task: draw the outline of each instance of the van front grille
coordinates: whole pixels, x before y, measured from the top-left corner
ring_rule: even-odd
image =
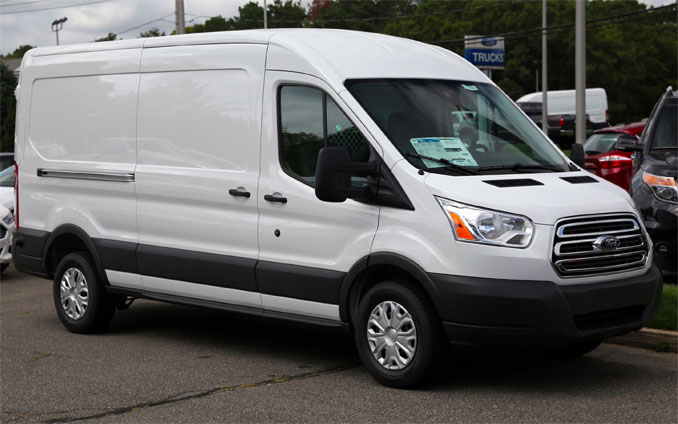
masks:
[[[0,239],[6,238],[5,237],[7,233],[7,229],[3,226],[0,225]]]
[[[633,215],[620,214],[616,215],[599,215],[564,219],[557,223],[552,256],[552,262],[558,274],[564,277],[575,277],[627,271],[644,267],[647,261],[648,255],[647,243],[639,223]]]

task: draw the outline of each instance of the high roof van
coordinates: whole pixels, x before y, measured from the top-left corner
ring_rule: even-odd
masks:
[[[609,126],[609,116],[607,96],[604,88],[589,88],[585,90],[586,102],[586,112],[592,124],[593,129],[597,129]],[[555,90],[547,92],[547,115],[576,115],[576,90]],[[520,103],[542,103],[542,92],[535,92],[524,95],[515,102]]]
[[[444,345],[549,350],[578,356],[594,349],[605,338],[640,328],[656,314],[663,280],[652,262],[652,246],[637,210],[625,190],[589,173],[568,159],[490,79],[462,58],[442,48],[391,36],[347,31],[305,29],[214,33],[33,49],[22,62],[16,129],[16,235],[13,250],[17,269],[52,281],[56,314],[68,330],[83,334],[105,329],[117,309],[125,309],[133,298],[145,298],[352,329],[364,367],[382,384],[404,388],[419,383],[443,361]]]

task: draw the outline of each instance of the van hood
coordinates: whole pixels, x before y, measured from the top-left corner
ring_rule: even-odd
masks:
[[[527,216],[536,224],[553,225],[561,218],[578,215],[627,212],[637,215],[631,199],[624,190],[615,185],[584,171],[577,172],[535,173],[465,176],[453,176],[438,174],[428,174],[425,183],[433,195],[474,206]],[[574,183],[561,179],[564,177],[590,177],[592,181],[584,183]],[[533,180],[531,181],[516,181],[514,180]],[[500,186],[487,183],[492,182]]]

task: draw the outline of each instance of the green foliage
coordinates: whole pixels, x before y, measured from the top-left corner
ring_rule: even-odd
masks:
[[[97,39],[95,39],[95,43],[96,42],[113,41],[117,39],[117,35],[114,33],[108,33],[108,35],[104,37]]]
[[[13,73],[4,63],[0,63],[0,152],[12,152],[14,149],[14,137],[16,101],[14,95],[14,91],[17,84],[17,79]]]
[[[3,56],[6,58],[11,59],[18,59],[23,58],[24,54],[29,50],[35,47],[36,46],[28,45],[22,45],[14,50],[12,53],[9,53]]]
[[[678,286],[674,285],[666,284],[663,287],[662,299],[657,317],[647,326],[653,328],[676,331],[678,326]]]
[[[141,38],[148,38],[153,37],[164,36],[166,35],[164,31],[162,33],[159,28],[155,27],[152,28],[144,32],[141,32],[139,36]]]

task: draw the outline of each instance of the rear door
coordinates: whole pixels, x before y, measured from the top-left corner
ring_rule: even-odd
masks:
[[[363,257],[368,255],[378,225],[379,207],[365,204],[349,199],[341,203],[321,202],[314,194],[314,175],[318,152],[324,145],[343,145],[349,150],[352,161],[367,162],[374,153],[381,154],[380,150],[372,150],[368,141],[369,134],[338,96],[321,80],[307,75],[287,72],[267,71],[265,84],[262,144],[262,167],[258,197],[260,213],[259,234],[260,260],[257,266],[257,281],[264,309],[334,320],[339,320],[338,304],[340,286],[348,270]]]
[[[255,281],[254,269],[258,256],[257,225],[257,183],[259,172],[259,139],[265,46],[240,44],[162,47],[143,50],[138,115],[138,165],[136,169],[136,186],[138,201],[139,244],[137,258],[144,290],[258,308],[262,305]]]

